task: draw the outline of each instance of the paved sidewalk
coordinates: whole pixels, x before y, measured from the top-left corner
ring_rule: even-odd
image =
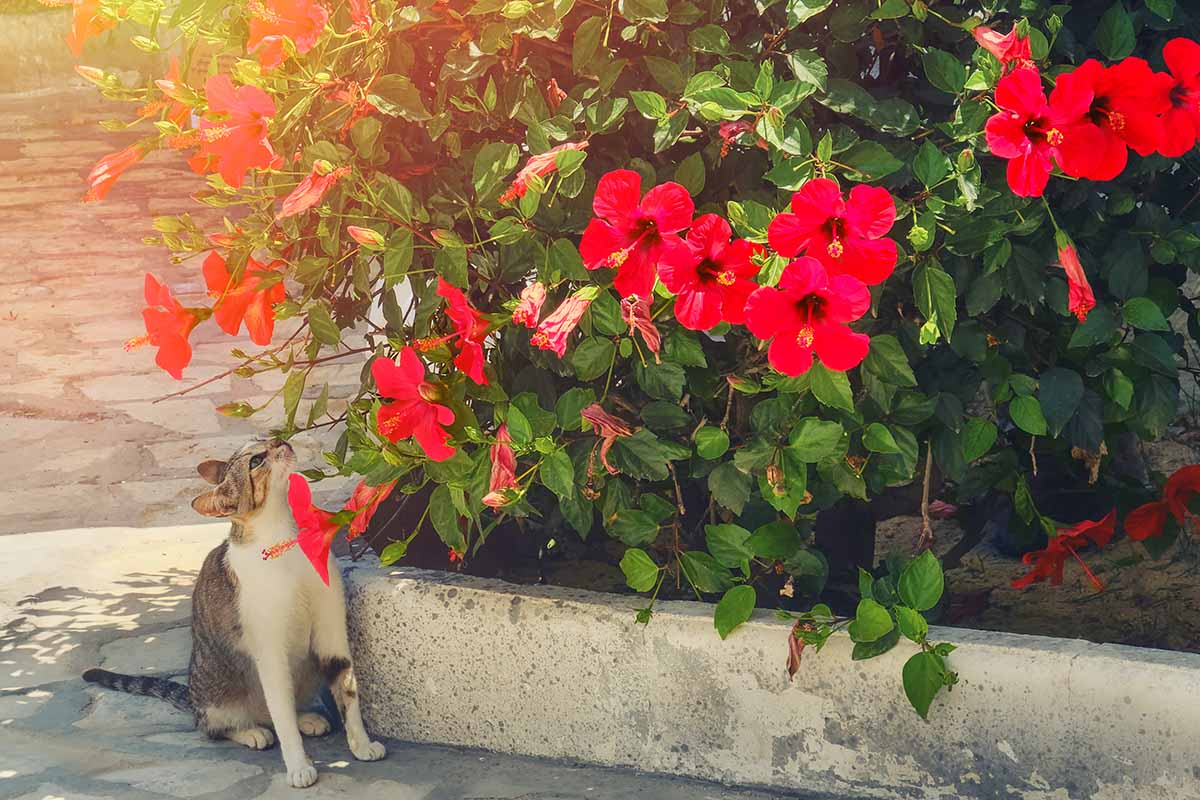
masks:
[[[19,94],[0,94],[0,284],[0,442],[0,535],[83,526],[188,523],[199,520],[187,503],[202,488],[193,469],[202,459],[225,456],[278,421],[278,404],[266,415],[236,420],[215,414],[216,406],[235,399],[263,402],[283,384],[279,372],[248,379],[227,377],[186,396],[155,404],[154,400],[232,367],[230,348],[254,349],[247,336],[229,337],[208,321],[193,333],[194,356],[180,383],[155,367],[153,347],[125,353],[123,342],[144,333],[141,319],[143,276],[148,271],[169,283],[186,306],[205,302],[199,259],[172,266],[164,249],[143,244],[155,215],[187,212],[216,229],[222,214],[189,198],[205,185],[174,151],[156,152],[123,176],[102,203],[81,204],[85,177],[99,158],[146,135],[143,129],[108,134],[97,124],[104,118],[129,118],[133,106],[105,101],[93,85]],[[360,361],[330,367],[321,373],[335,399],[357,384]],[[301,458],[316,465],[320,450],[312,436],[299,439]],[[310,379],[309,396],[319,394],[321,381]],[[280,323],[276,338],[289,330]]]
[[[118,528],[17,535],[0,538],[0,564],[6,565],[0,587],[0,798],[27,800],[146,800],[168,798],[355,798],[359,800],[719,800],[783,800],[781,795],[735,790],[699,782],[442,747],[387,741],[388,758],[371,764],[353,760],[340,733],[306,743],[322,775],[315,786],[302,792],[288,788],[277,748],[259,753],[229,742],[211,742],[192,728],[191,717],[156,699],[136,697],[86,685],[78,676],[84,668],[99,665],[118,672],[176,677],[185,674],[190,645],[188,623],[192,582],[203,555],[224,536],[225,526],[212,524],[149,530]]]

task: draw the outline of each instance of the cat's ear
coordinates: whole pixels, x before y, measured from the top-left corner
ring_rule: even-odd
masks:
[[[224,477],[227,466],[226,462],[218,460],[206,460],[197,466],[197,470],[201,477],[207,482],[215,485],[221,483]]]
[[[237,499],[227,492],[223,492],[219,487],[197,496],[192,502],[193,509],[204,516],[213,517],[229,517],[237,511]]]

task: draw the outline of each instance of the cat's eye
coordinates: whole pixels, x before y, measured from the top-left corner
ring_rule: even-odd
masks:
[[[253,456],[250,461],[250,468],[255,469],[261,466],[264,462],[266,457],[266,453],[260,453]]]

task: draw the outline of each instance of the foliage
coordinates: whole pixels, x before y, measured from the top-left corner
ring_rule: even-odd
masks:
[[[473,553],[503,519],[615,538],[629,547],[620,564],[632,589],[652,593],[643,622],[668,576],[719,600],[714,623],[723,638],[749,617],[767,577],[783,573],[800,596],[819,597],[829,569],[812,539],[815,517],[845,498],[864,500],[941,472],[960,502],[1003,491],[1052,533],[1056,528],[1021,490],[1039,459],[1097,461],[1120,433],[1159,438],[1178,411],[1185,338],[1165,321],[1180,311],[1197,337],[1196,306],[1180,289],[1200,260],[1194,135],[1181,158],[1127,151],[1125,138],[1102,164],[1085,145],[1112,145],[1119,105],[1100,106],[1095,85],[1037,98],[1093,56],[1108,65],[1134,55],[1148,59],[1163,94],[1135,106],[1160,132],[1168,115],[1200,120],[1200,91],[1184,69],[1164,78],[1163,46],[1197,27],[1182,3],[829,0],[613,0],[376,1],[324,8],[306,0],[141,2],[95,6],[102,28],[117,16],[144,27],[135,43],[154,51],[175,27],[186,45],[179,69],[153,86],[132,89],[100,70],[83,71],[111,97],[136,101],[145,138],[92,173],[93,200],[152,148],[196,149],[190,164],[208,177],[198,201],[230,212],[223,231],[204,231],[186,214],[155,219],[160,241],[182,260],[221,252],[221,275],[209,283],[221,327],[265,331],[251,298],[283,287],[273,318],[300,321],[297,333],[239,362],[238,372],[285,371],[283,435],[319,424],[345,424],[340,441],[310,478],[352,474],[408,492],[436,483],[427,516],[456,555]],[[944,659],[952,647],[928,643],[925,617],[942,595],[942,571],[930,554],[861,577],[858,613],[841,619],[820,604],[798,619],[795,641],[820,645],[834,628],[847,628],[858,659],[886,653],[904,635],[922,648],[903,667],[905,691],[923,717],[937,691],[955,680]],[[163,287],[147,330],[165,368],[183,370],[187,335],[211,310],[182,308]],[[373,358],[344,417],[327,414],[328,389],[306,385],[319,362]],[[212,58],[204,85],[185,83],[200,45],[237,56],[226,75]],[[225,409],[238,416],[260,410],[241,402]],[[1092,106],[1065,110],[1083,91]]]

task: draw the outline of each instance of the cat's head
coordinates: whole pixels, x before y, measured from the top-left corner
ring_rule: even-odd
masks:
[[[288,443],[278,439],[266,441],[254,441],[243,447],[227,461],[208,460],[197,466],[198,473],[214,487],[198,496],[192,501],[193,508],[202,515],[213,517],[231,517],[243,522],[250,519],[269,502],[285,502],[289,476],[296,468],[296,459],[293,449]]]

